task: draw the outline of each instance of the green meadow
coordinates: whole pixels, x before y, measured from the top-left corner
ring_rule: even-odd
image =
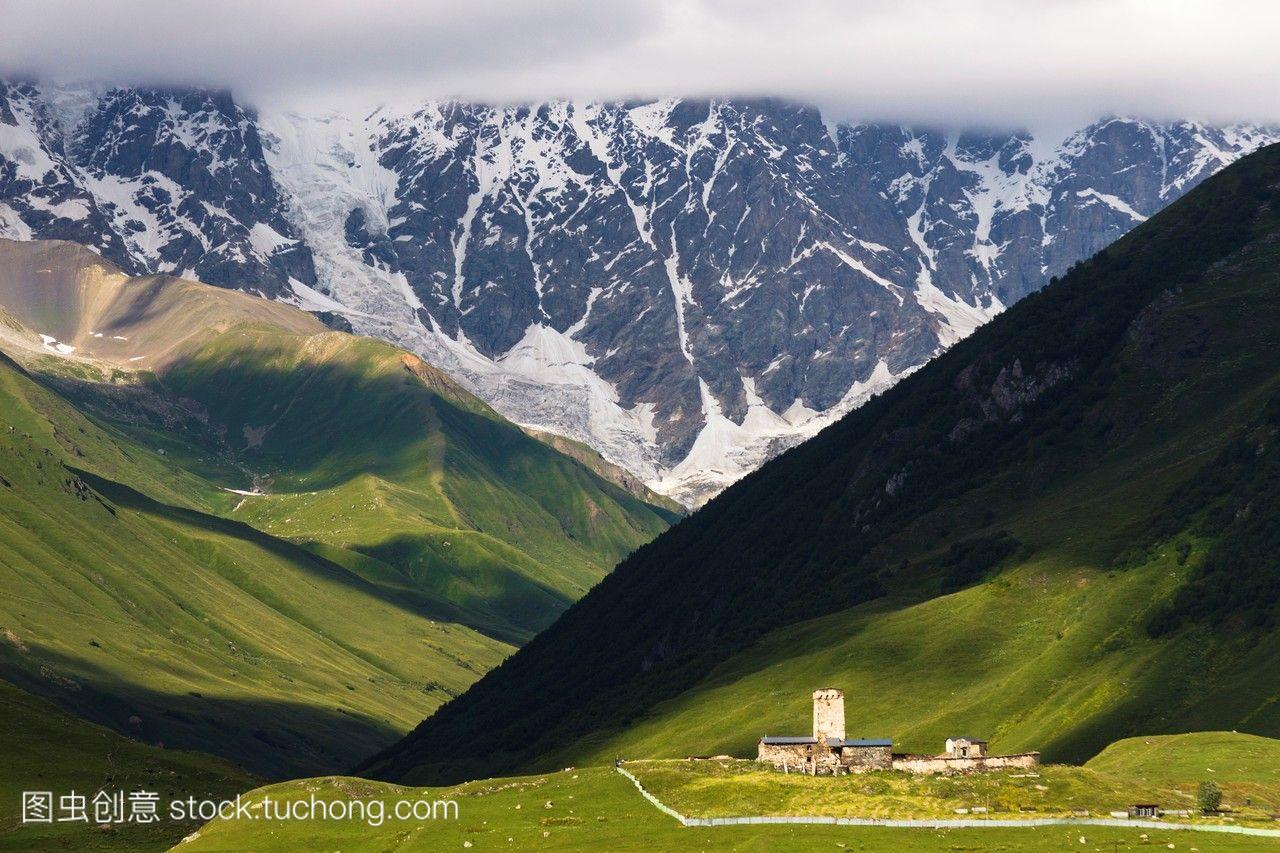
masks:
[[[1032,770],[999,770],[959,775],[914,775],[886,770],[836,777],[787,774],[744,760],[677,760],[628,762],[625,766],[656,797],[685,816],[716,817],[768,815],[850,817],[886,819],[1024,818],[1089,816],[1105,818],[1136,803],[1153,803],[1166,810],[1191,811],[1191,815],[1166,818],[1181,823],[1230,823],[1280,830],[1280,772],[1276,763],[1280,741],[1226,732],[1206,732],[1172,736],[1127,739],[1112,745],[1082,766],[1046,764]],[[1222,815],[1205,816],[1197,813],[1196,789],[1203,780],[1216,781],[1223,790]]]
[[[441,788],[414,788],[347,778],[301,780],[260,789],[251,796],[256,804],[263,799],[380,800],[389,816],[397,799],[457,802],[458,820],[391,820],[374,827],[358,820],[330,821],[217,820],[179,847],[183,851],[330,849],[349,851],[400,849],[553,850],[611,849],[778,850],[1105,850],[1169,849],[1226,851],[1280,849],[1280,840],[1193,831],[1087,826],[955,829],[761,825],[685,828],[642,798],[632,783],[609,767],[583,767],[532,776],[488,780]],[[789,775],[759,769],[753,762],[683,761],[636,761],[626,765],[648,789],[669,805],[691,817],[762,815],[957,818],[954,809],[985,805],[993,818],[1069,816],[1081,808],[1106,817],[1104,809],[1123,808],[1139,797],[1165,798],[1165,808],[1188,808],[1178,791],[1186,780],[1148,784],[1118,772],[1051,765],[1027,774],[989,773],[955,777],[920,777],[878,772],[836,778]],[[1227,804],[1241,825],[1278,826],[1261,808],[1244,806],[1236,784],[1250,773],[1247,766],[1220,762]],[[1170,747],[1176,761],[1191,761],[1202,744],[1188,740]],[[1239,742],[1219,732],[1198,736],[1220,744],[1220,754],[1234,754]],[[1191,817],[1177,821],[1224,822],[1218,818]]]

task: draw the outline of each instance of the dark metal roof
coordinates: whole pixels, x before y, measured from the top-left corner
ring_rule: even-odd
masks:
[[[826,742],[829,747],[837,748],[842,747],[892,747],[892,741],[888,739],[856,739],[844,740],[829,738]],[[816,744],[818,739],[808,736],[767,736],[762,738],[761,742],[767,745],[803,745]]]
[[[766,736],[761,739],[761,743],[772,745],[799,745],[816,743],[816,739],[812,737],[802,736]]]

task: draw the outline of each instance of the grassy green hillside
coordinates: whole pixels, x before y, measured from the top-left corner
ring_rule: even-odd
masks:
[[[264,495],[237,495],[220,489],[206,496],[213,510],[282,537],[321,548],[330,557],[382,582],[426,592],[456,619],[509,642],[523,642],[581,595],[632,548],[661,531],[674,515],[646,504],[564,456],[535,441],[415,357],[384,344],[335,332],[306,336],[241,325],[193,348],[184,358],[135,390],[151,402],[195,401],[208,424],[189,424],[176,439],[165,419],[138,403],[125,412],[115,408],[103,383],[63,380],[57,387],[92,414],[141,442],[165,448],[171,463],[203,474],[209,482]]]
[[[0,351],[0,411],[0,676],[87,718],[152,743],[206,750],[271,776],[340,770],[393,741],[424,715],[460,692],[589,588],[621,556],[665,527],[675,514],[655,508],[528,436],[419,359],[389,346],[328,330],[302,311],[228,291],[164,277],[130,279],[70,243],[0,243]]]
[[[257,822],[215,821],[178,849],[198,853],[209,851],[336,849],[347,851],[377,851],[391,849],[461,849],[469,842],[474,849],[597,850],[795,850],[830,849],[916,851],[1034,851],[1138,849],[1165,849],[1167,845],[1217,851],[1275,849],[1270,840],[1194,832],[1096,827],[991,828],[942,830],[796,825],[773,825],[684,828],[645,801],[630,782],[608,768],[586,768],[537,776],[487,780],[447,789],[413,789],[355,779],[324,779],[285,783],[257,791],[254,798],[295,799],[357,799],[384,801],[389,815],[395,799],[454,799],[458,804],[459,820],[393,821],[374,828],[357,821]]]
[[[5,768],[0,777],[0,849],[165,850],[199,827],[200,821],[168,821],[152,824],[128,823],[104,829],[75,822],[56,822],[48,826],[21,822],[21,796],[24,791],[49,791],[60,797],[75,792],[91,798],[99,791],[154,791],[167,801],[177,795],[222,801],[257,785],[261,781],[230,764],[204,754],[161,749],[138,742],[69,715],[47,701],[35,698],[0,680],[0,712],[5,722]]]
[[[223,289],[165,277],[128,278],[77,245],[0,241],[0,303],[10,314],[7,349],[39,377],[108,429],[165,454],[167,463],[198,475],[203,487],[185,490],[187,502],[203,511],[230,516],[316,549],[375,582],[426,593],[438,611],[507,642],[522,642],[548,623],[631,550],[664,529],[678,514],[645,502],[521,431],[422,360],[386,344],[328,330],[304,312]],[[38,335],[54,338],[75,352],[56,354]]]
[[[990,737],[997,750],[1042,749],[1048,759],[1082,761],[1127,734],[1221,728],[1280,735],[1280,567],[1280,500],[1280,290],[1280,146],[1242,160],[1068,275],[1016,306],[898,386],[748,477],[630,558],[556,624],[364,769],[387,778],[430,782],[597,760],[750,751],[759,735],[806,732],[810,691],[828,685],[844,688],[850,732],[896,739],[904,748],[934,751],[955,731]]]
[[[27,690],[50,697],[69,710],[149,742],[219,753],[261,773],[314,772],[352,762],[470,683],[511,648],[462,625],[423,617],[415,598],[403,597],[295,544],[184,506],[175,495],[193,478],[164,468],[164,460],[106,433],[0,356],[0,582],[0,674]]]
[[[1136,737],[1112,743],[1086,764],[1085,768],[1114,776],[1124,776],[1144,784],[1174,787],[1187,796],[1193,795],[1198,782],[1213,780],[1224,790],[1224,802],[1241,804],[1247,801],[1272,814],[1280,814],[1280,741],[1236,732],[1195,732],[1175,735]]]
[[[829,684],[845,689],[848,732],[854,737],[891,737],[900,751],[939,753],[947,736],[972,731],[991,740],[993,749],[1009,752],[1038,749],[1071,756],[1092,752],[1092,740],[1078,749],[1072,739],[1082,727],[1092,736],[1099,712],[1125,693],[1149,697],[1147,713],[1158,714],[1165,702],[1174,702],[1164,668],[1152,665],[1170,652],[1146,636],[1140,625],[1154,593],[1167,592],[1178,582],[1174,559],[1121,573],[1081,570],[1041,557],[1002,574],[999,580],[915,604],[877,602],[780,630],[714,670],[698,687],[659,705],[621,730],[588,737],[547,760],[604,761],[617,755],[667,758],[693,754],[754,755],[757,739],[766,734],[804,734],[809,731],[813,688]],[[1185,657],[1194,665],[1198,649],[1188,642]]]

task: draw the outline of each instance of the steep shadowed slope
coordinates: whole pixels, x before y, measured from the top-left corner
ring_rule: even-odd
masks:
[[[1083,758],[1117,736],[1140,730],[1233,727],[1273,734],[1280,730],[1276,605],[1280,595],[1275,549],[1280,374],[1280,146],[1243,159],[863,408],[751,475],[630,558],[547,631],[365,769],[373,775],[412,780],[479,776],[503,769],[609,757],[747,750],[763,732],[802,726],[804,697],[817,685],[846,684],[851,725],[923,749],[955,728],[990,730],[999,746],[1043,748],[1051,758]]]
[[[201,826],[200,819],[120,824],[105,830],[87,822],[56,821],[47,825],[21,822],[22,792],[34,790],[84,793],[89,799],[99,790],[160,792],[164,798],[191,796],[218,801],[230,799],[262,781],[232,765],[203,753],[163,749],[121,735],[65,713],[47,701],[27,694],[0,680],[0,707],[6,740],[6,769],[0,784],[0,848],[18,850],[48,849],[165,851]]]

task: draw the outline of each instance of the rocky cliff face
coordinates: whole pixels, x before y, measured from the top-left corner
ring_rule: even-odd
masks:
[[[1226,163],[1280,136],[1274,129],[1109,119],[1060,138],[1028,133],[972,133],[873,125],[831,125],[814,109],[780,101],[665,101],[604,105],[561,102],[512,108],[436,102],[367,116],[274,114],[258,117],[217,93],[119,90],[89,97],[24,86],[5,89],[15,123],[0,124],[0,230],[11,236],[71,236],[134,268],[170,271],[254,290],[347,318],[357,330],[405,345],[452,373],[515,421],[579,438],[668,494],[695,503],[883,389],[1010,304],[1146,218]]]
[[[264,159],[255,116],[236,104],[229,94],[194,90],[116,89],[100,92],[59,89],[44,91],[32,84],[0,85],[0,211],[4,236],[72,239],[96,249],[130,272],[174,274],[278,297],[292,295],[290,281],[315,285],[315,273],[310,251],[284,216],[285,206]]]
[[[67,160],[65,137],[53,104],[33,84],[0,82],[0,234],[16,239],[63,239],[78,242],[119,260],[127,268],[133,267],[123,242],[75,166]]]

